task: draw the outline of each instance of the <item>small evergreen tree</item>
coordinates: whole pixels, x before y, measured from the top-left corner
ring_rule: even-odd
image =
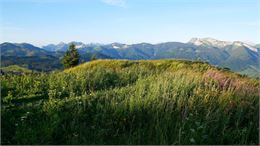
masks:
[[[62,62],[64,66],[64,68],[68,68],[78,65],[80,56],[79,55],[78,51],[76,49],[74,44],[71,44],[69,47],[69,48],[65,54],[62,60]]]

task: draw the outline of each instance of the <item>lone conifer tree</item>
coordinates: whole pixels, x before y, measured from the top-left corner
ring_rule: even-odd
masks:
[[[68,68],[78,65],[79,61],[79,56],[80,58],[78,51],[76,49],[74,44],[71,44],[69,47],[69,48],[65,54],[62,60],[62,62],[64,66],[64,68]]]

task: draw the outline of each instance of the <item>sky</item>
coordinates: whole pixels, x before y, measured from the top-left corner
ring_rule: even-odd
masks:
[[[221,40],[232,41],[245,41],[255,43],[260,43],[260,0],[0,0],[0,42],[14,42],[18,43],[25,42],[40,46],[52,43],[79,41],[86,43],[108,43],[117,42],[130,44],[143,42],[152,43],[158,43],[170,41],[187,42],[193,37],[204,38],[209,37]]]

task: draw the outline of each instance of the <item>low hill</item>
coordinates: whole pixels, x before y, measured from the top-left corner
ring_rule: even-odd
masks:
[[[52,56],[28,56],[24,57],[10,56],[1,56],[1,66],[6,67],[13,65],[16,65],[27,68],[34,71],[45,72],[61,69],[63,68],[63,67],[60,60],[56,57]]]
[[[227,70],[220,69],[203,62],[175,60],[130,61],[124,60],[95,60],[63,71],[46,74],[38,74],[14,76],[1,76],[1,99],[2,104],[1,111],[2,127],[1,132],[2,136],[1,144],[100,144],[183,144],[259,144],[258,122],[259,118],[259,98],[258,94],[259,80],[240,75]]]
[[[12,66],[5,67],[1,67],[0,69],[2,72],[6,72],[9,73],[7,72],[21,73],[30,73],[33,71],[23,67],[21,67],[17,65],[10,65]]]
[[[46,50],[36,47],[30,44],[24,43],[2,43],[1,45],[0,43],[1,61],[1,65],[2,67],[6,67],[12,65],[17,65],[21,67],[25,67],[35,71],[40,71],[47,72],[62,69],[63,67],[61,60],[64,55],[68,45],[64,44],[59,44],[60,46],[64,48],[65,49],[55,51],[46,49]],[[92,56],[94,55],[99,59],[108,59],[112,58],[110,57],[98,52],[87,52],[82,50],[78,50],[80,54],[80,63],[87,62],[85,61],[90,61]]]

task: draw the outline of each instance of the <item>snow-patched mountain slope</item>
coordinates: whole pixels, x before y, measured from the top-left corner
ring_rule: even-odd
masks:
[[[245,47],[251,50],[251,51],[258,52],[258,49],[255,47],[247,43],[246,43],[239,41],[230,42],[226,41],[222,41],[211,38],[193,38],[188,42],[191,43],[194,45],[199,46],[207,46],[211,47],[224,48],[229,45],[234,45],[239,47],[239,46],[241,47]]]
[[[216,47],[221,48],[225,47],[225,46],[233,44],[231,43],[233,42],[223,41],[218,40],[211,38],[193,38],[188,42],[191,43],[197,46],[203,45]]]
[[[237,41],[235,41],[235,43],[234,41],[232,45],[240,47],[238,46],[243,47],[250,49],[251,51],[258,52],[258,49],[255,47],[243,42]]]

